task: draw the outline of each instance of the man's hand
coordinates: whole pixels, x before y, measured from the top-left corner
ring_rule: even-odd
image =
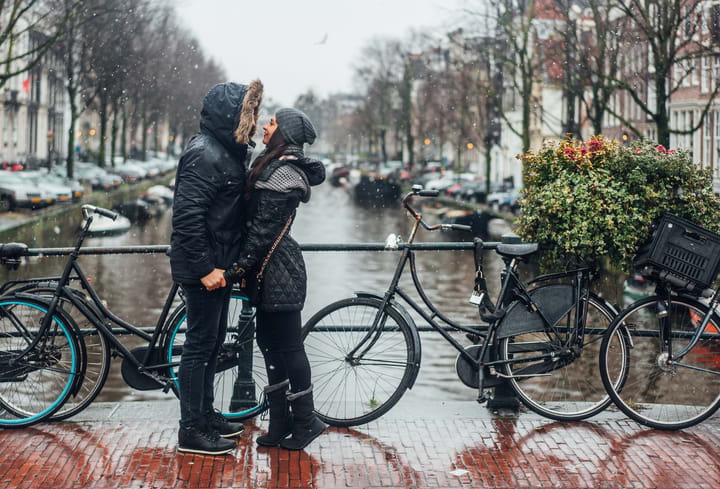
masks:
[[[223,277],[224,270],[215,268],[211,273],[201,279],[202,284],[203,284],[209,292],[216,289],[221,288],[226,286],[226,282],[224,276]]]

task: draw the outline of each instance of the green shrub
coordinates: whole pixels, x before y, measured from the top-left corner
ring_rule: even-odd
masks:
[[[521,156],[526,185],[522,202],[522,214],[518,219],[518,232],[526,240],[540,243],[543,252],[543,266],[553,268],[572,262],[586,263],[599,267],[608,262],[627,272],[631,270],[632,259],[639,246],[648,238],[650,224],[664,212],[669,212],[689,219],[714,232],[720,232],[720,198],[712,192],[712,179],[709,171],[698,169],[687,152],[668,150],[649,141],[637,142],[627,147],[597,135],[585,143],[571,139],[559,142],[548,142],[536,153],[530,152]]]

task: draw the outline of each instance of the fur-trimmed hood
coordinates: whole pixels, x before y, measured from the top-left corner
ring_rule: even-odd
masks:
[[[208,133],[214,137],[233,153],[246,152],[248,144],[253,145],[252,138],[256,132],[258,115],[263,93],[263,85],[258,79],[248,85],[244,85],[231,82],[223,83],[213,86],[203,100],[200,125],[201,131]]]

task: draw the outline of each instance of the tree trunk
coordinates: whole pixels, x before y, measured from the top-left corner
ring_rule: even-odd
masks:
[[[142,117],[142,125],[141,123],[142,131],[141,140],[142,144],[141,151],[141,160],[146,162],[147,158],[147,132],[149,125],[147,110],[145,106],[143,106]]]
[[[118,118],[119,114],[118,113],[117,101],[113,101],[113,118],[111,132],[111,138],[110,155],[111,167],[115,167],[115,157],[117,140],[118,130],[119,129]]]
[[[670,136],[669,119],[667,111],[667,104],[666,81],[664,77],[660,76],[655,76],[656,90],[656,113],[654,118],[657,128],[658,143],[668,148],[670,147]]]
[[[107,111],[109,103],[105,97],[101,97],[99,114],[100,118],[100,141],[98,151],[98,166],[102,168],[106,167],[106,149],[107,129],[108,115]]]
[[[123,157],[123,161],[127,161],[128,157],[127,144],[127,128],[128,120],[126,106],[123,102],[122,113],[122,120],[121,143],[121,153]]]

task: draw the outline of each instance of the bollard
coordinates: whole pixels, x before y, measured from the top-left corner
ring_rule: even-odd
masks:
[[[487,408],[493,410],[503,409],[517,411],[520,404],[519,399],[509,383],[508,379],[503,379],[500,384],[494,387],[492,396],[487,403]],[[517,234],[511,232],[501,235],[502,243],[511,244],[518,244],[523,242]],[[490,348],[491,361],[498,360],[496,353],[496,348]]]
[[[255,326],[253,318],[252,308],[247,301],[243,301],[242,309],[237,323],[241,326],[237,334],[240,335],[239,343],[243,345],[236,354],[238,374],[233,387],[233,393],[231,399],[229,408],[230,412],[239,412],[254,407],[257,403],[255,387],[252,374],[253,370],[253,351]]]

